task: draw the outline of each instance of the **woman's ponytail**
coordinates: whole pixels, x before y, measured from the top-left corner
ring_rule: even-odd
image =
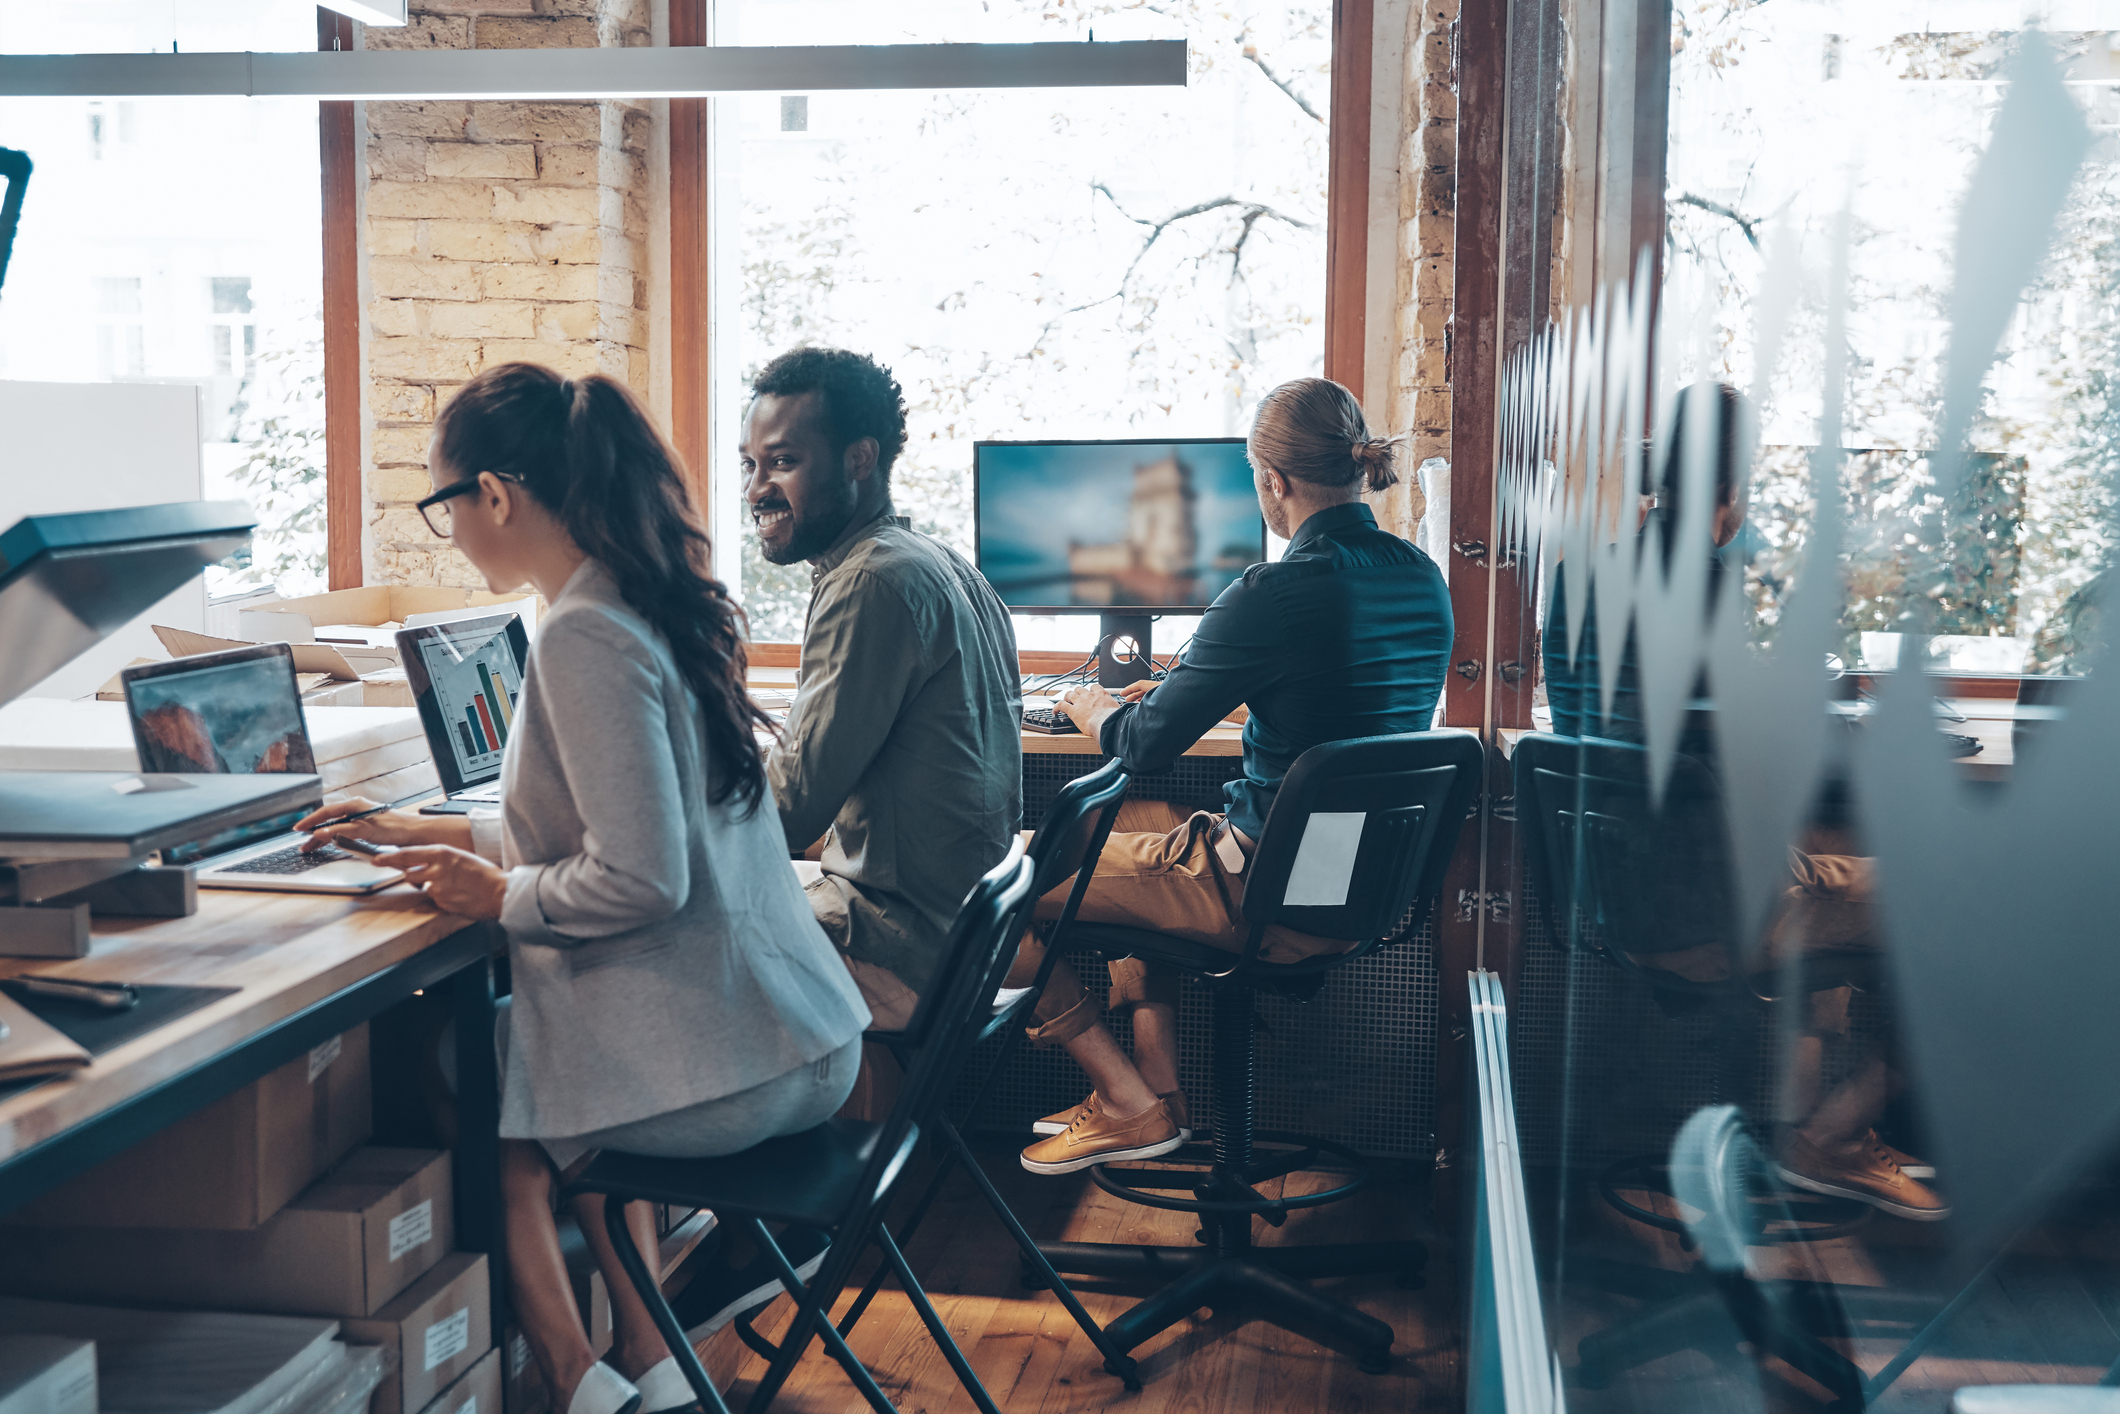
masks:
[[[702,709],[715,804],[734,799],[746,810],[756,809],[767,788],[755,729],[778,730],[747,694],[744,616],[722,583],[710,576],[710,545],[698,523],[679,460],[633,395],[621,384],[600,374],[569,381],[536,364],[516,363],[492,368],[465,385],[436,421],[436,446],[443,463],[468,474],[489,470],[514,474],[534,499],[559,519],[580,549],[611,572],[625,602],[662,635]]]

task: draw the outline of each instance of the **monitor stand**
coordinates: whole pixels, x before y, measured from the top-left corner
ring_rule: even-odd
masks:
[[[1105,613],[1100,615],[1100,638],[1097,650],[1098,683],[1110,691],[1131,683],[1152,677],[1151,645],[1153,617],[1148,615]]]

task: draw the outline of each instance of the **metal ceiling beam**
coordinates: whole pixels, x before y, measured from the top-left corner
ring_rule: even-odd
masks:
[[[897,89],[935,90],[1052,87],[1185,86],[1185,40],[1103,43],[949,44],[868,46],[635,48],[172,54],[0,55],[0,96],[119,98],[207,96],[300,97],[329,100],[686,98],[738,93]]]

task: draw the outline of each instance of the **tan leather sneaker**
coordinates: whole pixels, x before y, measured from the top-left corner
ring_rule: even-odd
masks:
[[[1085,1100],[1068,1109],[1035,1121],[1031,1127],[1033,1132],[1040,1135],[1053,1135],[1064,1133],[1079,1115],[1094,1111],[1098,1103],[1098,1093],[1093,1090]],[[1172,1118],[1179,1128],[1182,1142],[1190,1142],[1193,1136],[1187,1101],[1182,1090],[1175,1090],[1158,1096],[1169,1104]]]
[[[1936,1169],[1932,1163],[1912,1156],[1879,1139],[1873,1129],[1869,1135],[1887,1157],[1891,1159],[1907,1177],[1926,1182],[1936,1178]]]
[[[1776,1168],[1781,1180],[1808,1191],[1864,1202],[1889,1214],[1916,1221],[1940,1221],[1950,1216],[1950,1206],[1938,1193],[1905,1174],[1880,1143],[1866,1143],[1857,1154],[1846,1156],[1828,1154],[1798,1134],[1790,1134]]]
[[[1098,1093],[1093,1089],[1084,1100],[1067,1109],[1034,1121],[1031,1127],[1034,1133],[1042,1136],[1062,1134],[1081,1116],[1095,1113],[1099,1100]]]
[[[1141,1113],[1131,1116],[1114,1116],[1099,1108],[1078,1116],[1064,1133],[1045,1138],[1024,1149],[1020,1160],[1024,1169],[1037,1174],[1056,1175],[1074,1172],[1097,1164],[1153,1158],[1173,1151],[1184,1142],[1166,1101],[1159,1100]]]

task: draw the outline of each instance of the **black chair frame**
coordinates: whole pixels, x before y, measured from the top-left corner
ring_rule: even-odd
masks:
[[[1046,932],[1045,954],[1031,984],[1018,997],[996,1009],[977,1035],[979,1044],[1000,1037],[1000,1044],[966,1111],[973,1115],[1032,1024],[1034,1008],[1054,969],[1130,782],[1117,760],[1066,784],[1053,800],[1027,850],[1034,873],[1033,903],[1072,877],[1075,881],[1061,912]],[[1103,1357],[1104,1367],[1131,1391],[1141,1388],[1134,1361],[1118,1349],[1047,1260],[992,1183],[942,1104],[920,1122],[941,1140],[941,1153],[924,1190],[899,1228],[896,1240],[901,1249],[908,1246],[954,1168],[962,1166],[1011,1236],[1035,1285],[1050,1288]],[[880,1290],[887,1268],[879,1266],[838,1326],[842,1335],[849,1334]],[[764,1354],[771,1351],[745,1322],[739,1327],[741,1336]],[[904,1064],[906,1059],[892,1035],[876,1037]]]
[[[776,1270],[798,1311],[746,1409],[761,1414],[773,1402],[813,1336],[818,1336],[877,1414],[896,1414],[895,1408],[853,1353],[828,1314],[871,1241],[877,1246],[970,1398],[982,1414],[999,1413],[928,1298],[885,1222],[885,1207],[921,1136],[918,1116],[936,1112],[986,1019],[1032,903],[1033,866],[1018,847],[977,883],[961,909],[936,974],[899,1041],[910,1060],[903,1093],[882,1123],[834,1119],[800,1134],[776,1138],[725,1158],[698,1160],[657,1159],[605,1150],[569,1188],[567,1194],[604,1194],[605,1221],[622,1265],[707,1414],[729,1413],[624,1226],[624,1202],[641,1200],[707,1208],[748,1231]],[[806,1287],[765,1224],[770,1221],[827,1229],[833,1237],[816,1277]]]
[[[1407,1286],[1420,1283],[1428,1251],[1419,1241],[1257,1248],[1251,1219],[1281,1227],[1290,1212],[1345,1200],[1364,1188],[1373,1173],[1367,1159],[1351,1146],[1315,1137],[1256,1128],[1255,993],[1262,990],[1308,999],[1330,972],[1403,940],[1426,919],[1482,780],[1484,752],[1476,737],[1460,732],[1429,732],[1335,742],[1306,751],[1287,774],[1245,871],[1246,940],[1238,953],[1139,929],[1084,925],[1076,933],[1111,956],[1131,954],[1189,970],[1213,989],[1213,1125],[1210,1145],[1195,1144],[1157,1161],[1170,1167],[1093,1167],[1094,1182],[1127,1201],[1200,1216],[1202,1246],[1188,1248],[1045,1242],[1040,1250],[1061,1271],[1168,1284],[1105,1327],[1115,1346],[1129,1351],[1202,1306],[1231,1307],[1352,1352],[1363,1370],[1387,1369],[1394,1333],[1387,1324],[1311,1290],[1306,1278],[1391,1273]],[[1360,812],[1363,823],[1345,899],[1337,905],[1288,904],[1285,895],[1313,813]],[[1267,928],[1274,924],[1354,943],[1344,952],[1282,965],[1260,959]],[[1328,1154],[1351,1176],[1328,1191],[1269,1198],[1256,1185],[1313,1168]],[[1261,1155],[1259,1143],[1280,1147]]]

